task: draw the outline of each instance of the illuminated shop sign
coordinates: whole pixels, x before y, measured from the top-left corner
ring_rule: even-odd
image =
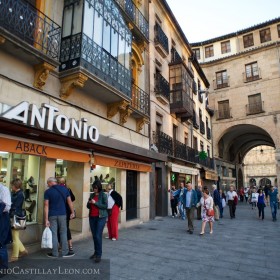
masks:
[[[42,104],[41,108],[39,108],[35,105],[24,101],[17,105],[4,112],[1,116],[6,119],[17,121],[26,125],[57,133],[84,140],[88,141],[96,142],[99,137],[99,132],[95,126],[91,126],[87,124],[87,119],[83,118],[78,121],[72,118],[69,119],[68,117],[62,114],[57,114],[59,113],[59,109],[49,104]]]

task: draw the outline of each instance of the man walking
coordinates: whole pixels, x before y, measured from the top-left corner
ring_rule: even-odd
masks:
[[[237,194],[233,189],[233,185],[230,185],[230,188],[228,192],[227,193],[227,203],[229,207],[230,215],[231,219],[235,218],[235,214],[236,206],[234,200],[236,196],[237,198]]]
[[[52,232],[52,242],[53,244],[52,253],[48,253],[47,256],[51,258],[56,258],[59,256],[58,249],[58,232],[60,235],[60,240],[62,248],[62,257],[71,257],[75,255],[74,252],[69,252],[68,249],[67,238],[66,207],[66,203],[68,204],[71,212],[70,219],[74,218],[74,211],[73,206],[70,195],[69,190],[66,188],[57,184],[57,179],[53,177],[49,177],[47,183],[49,189],[45,191],[44,198],[44,206],[45,222],[45,226],[50,228]]]
[[[272,186],[270,189],[270,191],[268,193],[270,204],[271,210],[273,221],[274,222],[276,222],[277,218],[276,217],[277,213],[278,197],[278,190]]]
[[[4,175],[0,175],[0,276],[4,274],[4,270],[8,268],[8,254],[6,245],[12,242],[12,238],[10,222],[9,213],[11,206],[11,197],[10,192],[8,188],[2,184],[3,179]]]
[[[219,212],[221,201],[220,194],[218,190],[217,191],[217,187],[214,183],[212,186],[213,192],[214,209],[214,217],[216,221],[218,221],[220,216],[220,210]]]

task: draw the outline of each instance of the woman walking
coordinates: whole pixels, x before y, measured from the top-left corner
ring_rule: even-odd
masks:
[[[23,212],[24,195],[22,189],[21,190],[22,185],[22,181],[20,179],[16,178],[11,183],[12,188],[12,192],[11,199],[12,203],[10,211],[10,216],[12,219],[14,215],[21,217],[26,216]],[[18,260],[18,258],[28,254],[28,251],[26,250],[19,237],[20,231],[21,230],[12,229],[13,247],[12,251],[12,255],[9,262],[13,262]]]
[[[200,201],[197,205],[198,208],[201,204],[202,225],[201,231],[200,235],[204,235],[205,231],[205,227],[207,222],[209,222],[210,232],[211,235],[213,232],[214,213],[213,204],[213,199],[209,194],[209,190],[206,188],[204,188],[203,192],[203,196],[202,196]]]
[[[170,204],[172,212],[172,218],[173,218],[178,215],[177,209],[178,199],[177,201],[177,196],[174,195],[174,193],[176,190],[175,185],[172,185],[170,191],[169,189],[170,193]]]
[[[265,194],[262,189],[259,189],[258,203],[257,204],[259,212],[259,218],[260,220],[262,215],[262,220],[264,220],[264,207],[266,206],[265,203]]]
[[[94,243],[94,254],[89,258],[94,260],[96,262],[100,262],[102,254],[102,235],[108,214],[107,209],[108,203],[108,199],[106,194],[102,190],[102,186],[100,181],[95,181],[92,185],[93,192],[90,196],[89,200],[87,204],[87,208],[89,209],[89,222],[92,235]]]

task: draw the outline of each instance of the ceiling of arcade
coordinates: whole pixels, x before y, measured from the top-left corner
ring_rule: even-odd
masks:
[[[268,133],[263,129],[254,125],[241,124],[243,125],[238,125],[230,127],[223,135],[220,139],[218,143],[218,156],[224,160],[236,163],[242,163],[245,156],[248,151],[253,148],[260,145],[266,145],[270,146],[275,147],[274,141]]]

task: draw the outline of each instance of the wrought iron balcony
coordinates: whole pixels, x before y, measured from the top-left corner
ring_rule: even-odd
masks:
[[[200,132],[201,134],[205,134],[205,122],[203,122],[200,118]]]
[[[166,104],[169,102],[170,96],[170,88],[169,83],[160,73],[156,73],[155,76],[155,93],[157,98],[161,101]]]
[[[172,137],[171,137],[163,132],[160,131],[155,134],[155,142],[159,152],[165,154],[172,156],[173,154],[173,141]]]
[[[186,160],[188,159],[187,148],[188,147],[184,144],[176,140],[174,146],[174,155],[177,159],[178,158]]]
[[[79,33],[74,35],[66,37],[62,39],[60,60],[61,62],[60,70],[63,71],[73,68],[77,68],[79,70],[80,66],[93,75],[94,79],[101,80],[122,94],[130,98],[132,93],[131,86],[131,71],[123,66],[121,63],[103,48],[98,45],[89,37],[82,33]]]
[[[50,59],[50,63],[57,66],[58,65],[61,33],[61,27],[44,14],[32,6],[27,1],[21,0],[2,0],[0,3],[0,35],[9,41],[25,50],[32,53],[40,59]],[[19,49],[9,49],[15,55],[19,55]],[[25,53],[25,59],[26,57],[26,51]]]
[[[154,26],[155,35],[154,44],[155,42],[155,47],[160,54],[164,57],[166,57],[169,53],[169,45],[168,38],[164,32],[163,31],[160,25],[156,23],[155,28]]]
[[[145,38],[147,40],[149,40],[149,23],[148,21],[136,6],[133,2],[132,0],[115,0],[121,9],[130,20],[137,28]]]
[[[229,108],[227,109],[220,109],[216,111],[216,118],[217,120],[228,119],[232,117],[231,114],[231,109]]]
[[[171,52],[171,63],[182,63],[183,61],[181,57],[177,51],[174,47],[172,47]]]
[[[262,101],[263,102],[250,103],[246,105],[246,114],[249,115],[263,113],[264,111],[264,102]]]
[[[211,130],[208,126],[207,128],[207,139],[210,140],[211,138]]]
[[[150,117],[150,101],[149,94],[144,91],[134,84],[132,86],[132,107],[134,108],[146,116]]]
[[[225,88],[230,86],[229,79],[230,78],[229,75],[226,79],[220,80],[213,80],[214,90]]]
[[[243,75],[243,82],[245,83],[255,81],[261,79],[261,71],[259,67],[257,70],[256,70],[252,73],[248,73],[244,72]]]

